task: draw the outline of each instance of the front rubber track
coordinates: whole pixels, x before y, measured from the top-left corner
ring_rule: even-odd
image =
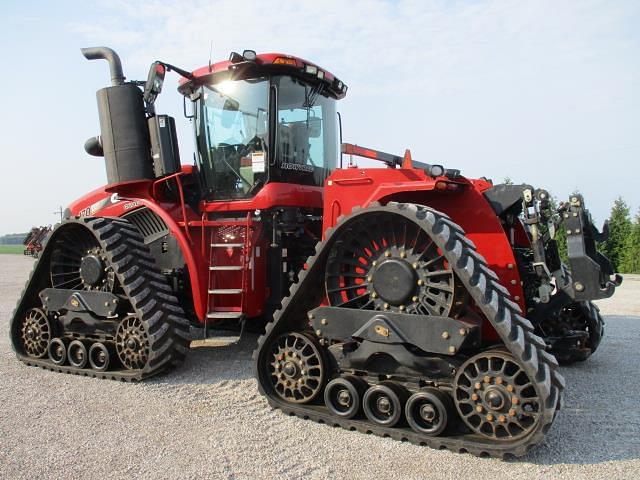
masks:
[[[365,432],[440,449],[445,448],[458,452],[468,452],[476,455],[500,457],[524,455],[536,445],[542,442],[560,406],[564,380],[559,373],[557,360],[545,350],[545,342],[533,333],[534,327],[522,314],[519,305],[512,300],[509,293],[471,241],[465,236],[465,232],[446,215],[421,205],[392,202],[384,206],[373,204],[366,208],[357,208],[348,216],[339,218],[336,227],[327,230],[325,240],[316,245],[316,254],[307,260],[308,269],[300,273],[298,282],[292,286],[289,296],[283,300],[281,309],[276,312],[273,321],[268,324],[264,335],[259,338],[258,347],[253,355],[254,369],[260,392],[266,396],[270,405],[289,414],[348,429]],[[275,336],[286,331],[304,330],[308,311],[318,306],[324,298],[324,288],[317,288],[324,283],[324,265],[339,230],[348,227],[352,220],[374,212],[385,212],[403,216],[419,225],[432,237],[477,305],[500,336],[505,346],[518,360],[535,385],[541,400],[541,417],[534,430],[527,436],[514,440],[495,441],[478,435],[465,435],[428,437],[407,429],[380,427],[364,420],[346,420],[332,416],[324,406],[294,405],[283,401],[275,394],[263,365],[270,345]]]
[[[184,313],[165,276],[160,273],[149,250],[137,228],[125,219],[80,217],[67,220],[55,227],[33,269],[13,314],[10,326],[13,347],[19,359],[28,365],[38,366],[54,371],[95,377],[129,381],[141,380],[181,364],[188,350],[189,338],[189,325]],[[142,370],[120,370],[101,372],[87,368],[79,369],[69,366],[58,366],[46,359],[34,359],[24,354],[18,340],[17,328],[21,318],[29,308],[40,305],[38,294],[42,289],[50,286],[49,275],[49,258],[59,232],[63,231],[74,224],[82,226],[93,234],[105,253],[125,294],[128,298],[133,311],[142,321],[149,335],[150,349],[149,361]]]

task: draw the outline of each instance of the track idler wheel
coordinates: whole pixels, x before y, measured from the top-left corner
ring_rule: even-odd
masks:
[[[445,393],[435,388],[427,388],[413,394],[408,400],[405,407],[405,415],[408,423],[412,429],[421,434],[432,436],[440,435],[446,428],[453,414],[453,403],[451,397]]]
[[[530,379],[516,359],[509,353],[502,351],[487,351],[468,359],[459,369],[454,382],[454,399],[458,412],[468,427],[477,433],[492,439],[511,439],[524,437],[535,429],[540,419],[543,407],[540,403],[539,394],[536,389],[536,383]]]
[[[88,355],[86,347],[82,341],[78,340],[73,340],[69,345],[67,349],[67,354],[70,365],[77,368],[84,368],[88,361]]]
[[[404,406],[408,395],[407,390],[400,386],[390,382],[384,382],[380,384],[372,386],[367,390],[363,398],[363,406],[365,414],[369,420],[378,425],[388,427],[392,427],[398,424],[402,420]]]
[[[67,349],[66,345],[62,339],[58,338],[55,338],[50,341],[48,348],[48,354],[50,359],[54,364],[59,366],[65,364],[67,357]]]
[[[117,354],[123,366],[128,369],[141,369],[145,367],[148,361],[150,350],[149,338],[143,323],[140,319],[133,315],[129,315],[122,320],[117,328],[115,340]]]
[[[313,401],[322,391],[326,377],[324,361],[321,351],[316,339],[312,334],[291,332],[279,336],[272,345],[270,354],[267,358],[267,366],[270,376],[272,385],[276,393],[284,400],[291,403],[307,403]]]
[[[347,419],[353,418],[360,412],[363,394],[367,388],[367,384],[363,380],[356,377],[346,377],[344,378],[337,378],[328,383],[324,392],[324,398],[327,408],[335,415]]]
[[[43,310],[36,308],[31,308],[27,313],[22,321],[19,332],[22,347],[27,355],[34,358],[42,358],[47,354],[49,341],[51,337],[51,326],[48,318]]]
[[[105,371],[108,369],[110,362],[110,355],[109,351],[103,343],[97,342],[91,345],[88,356],[90,365],[94,369],[98,371]]]

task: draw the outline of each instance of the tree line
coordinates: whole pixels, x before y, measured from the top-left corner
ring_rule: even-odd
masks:
[[[608,240],[604,242],[600,245],[600,249],[611,261],[615,271],[622,273],[640,273],[640,209],[633,219],[632,219],[630,208],[620,196],[614,203],[609,220],[609,228],[610,234]]]
[[[17,234],[8,234],[0,236],[0,245],[21,245],[26,237],[28,233],[19,233]]]

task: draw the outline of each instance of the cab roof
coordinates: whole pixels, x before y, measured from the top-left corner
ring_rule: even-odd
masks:
[[[235,52],[231,53],[229,60],[223,61],[196,69],[192,73],[193,79],[180,78],[178,90],[181,94],[188,94],[201,85],[215,83],[228,79],[252,78],[267,74],[287,74],[295,76],[311,84],[318,84],[323,83],[329,92],[338,100],[346,96],[347,86],[330,72],[309,61],[291,55],[280,53],[269,53],[257,54],[250,50],[245,50],[242,55]]]

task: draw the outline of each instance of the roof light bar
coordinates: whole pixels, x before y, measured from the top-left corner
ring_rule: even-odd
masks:
[[[295,66],[296,64],[296,60],[292,58],[282,57],[277,57],[273,62],[273,64],[280,65],[290,65]]]

